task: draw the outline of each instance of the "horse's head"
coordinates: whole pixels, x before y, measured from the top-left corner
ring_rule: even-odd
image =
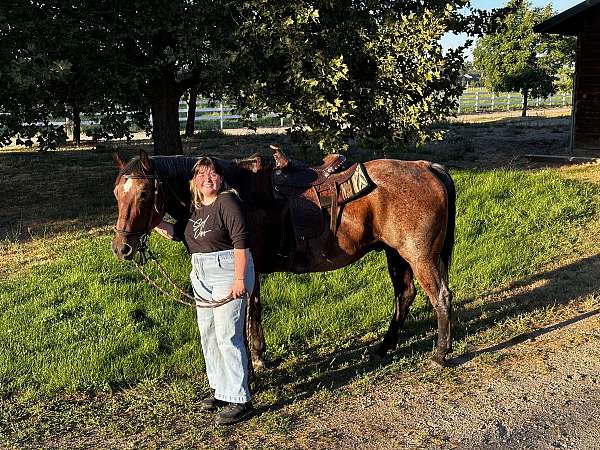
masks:
[[[132,259],[136,252],[144,247],[151,231],[163,218],[165,211],[165,201],[163,192],[152,161],[144,151],[140,151],[140,156],[134,158],[125,165],[117,153],[113,153],[113,157],[120,171],[115,181],[114,192],[118,206],[118,214],[112,246],[113,251],[119,259]]]

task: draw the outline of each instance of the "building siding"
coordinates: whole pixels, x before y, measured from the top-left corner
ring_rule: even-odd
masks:
[[[587,31],[591,29],[600,30],[600,14],[596,13],[587,17],[584,24],[584,30],[578,37],[576,71],[576,84],[574,120],[574,147],[586,149],[600,149],[600,33]]]

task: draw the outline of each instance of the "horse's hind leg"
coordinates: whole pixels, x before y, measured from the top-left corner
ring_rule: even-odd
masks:
[[[447,269],[439,257],[437,263],[429,260],[421,261],[414,267],[417,278],[421,286],[427,294],[436,312],[437,318],[438,332],[437,349],[433,360],[440,365],[444,365],[446,356],[452,349],[452,332],[451,328],[452,300],[452,294],[448,286]]]
[[[395,309],[388,329],[382,342],[376,351],[377,355],[383,357],[387,354],[387,352],[396,348],[398,340],[398,332],[403,325],[410,307],[414,300],[416,295],[416,290],[413,281],[413,273],[411,268],[407,262],[402,258],[396,250],[390,247],[385,248],[388,266],[388,270],[392,281],[394,291]]]

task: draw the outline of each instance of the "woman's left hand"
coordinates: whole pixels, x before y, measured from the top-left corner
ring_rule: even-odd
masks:
[[[247,292],[244,280],[239,279],[235,279],[233,285],[231,294],[233,298],[239,298],[241,297]]]

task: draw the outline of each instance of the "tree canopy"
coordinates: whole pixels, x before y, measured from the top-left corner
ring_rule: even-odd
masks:
[[[247,79],[231,93],[241,105],[249,109],[273,110],[289,116],[298,129],[309,126],[321,147],[340,149],[349,137],[378,142],[420,142],[429,137],[429,124],[452,113],[459,92],[457,80],[462,60],[459,51],[451,51],[444,55],[438,39],[448,30],[454,17],[452,7],[441,2],[419,11],[417,3],[404,2],[404,7],[400,8],[400,2],[356,2],[348,0],[332,2],[286,2],[252,3],[242,14],[253,18],[244,22],[240,28],[240,39],[244,44],[236,55],[237,66],[249,71]]]
[[[510,13],[498,19],[494,33],[487,34],[478,40],[473,53],[475,66],[483,73],[485,85],[495,92],[508,91],[520,91],[524,97],[522,116],[526,115],[528,97],[532,95],[536,97],[545,97],[555,92],[560,87],[564,88],[574,68],[575,46],[575,38],[535,33],[533,27],[552,16],[553,12],[551,5],[541,8],[532,8],[530,1],[510,0],[506,5]],[[562,74],[562,85],[558,80]]]
[[[79,112],[103,114],[108,136],[126,134],[125,111],[142,127],[151,127],[147,120],[151,112],[155,153],[170,154],[181,152],[178,104],[182,93],[194,87],[199,95],[217,98],[226,94],[246,115],[274,111],[292,117],[294,131],[310,130],[316,141],[327,151],[342,149],[350,137],[381,145],[421,142],[431,137],[430,123],[453,113],[460,90],[457,78],[463,63],[462,48],[444,53],[438,39],[448,31],[476,32],[492,15],[483,11],[460,14],[458,9],[468,4],[466,0],[416,0],[383,2],[371,0],[302,0],[298,2],[250,0],[175,0],[168,2],[153,0],[49,0],[43,3],[26,0],[10,0],[0,13],[0,136],[4,145],[11,136],[21,135],[28,144],[35,135],[43,147],[57,144],[65,133],[47,125],[51,117],[73,116]]]
[[[5,145],[11,136],[23,136],[29,145],[34,135],[41,136],[48,130],[55,138],[39,142],[42,147],[54,145],[64,138],[63,130],[48,126],[51,117],[70,117],[74,109],[89,114],[100,113],[108,135],[122,136],[126,127],[118,123],[130,120],[145,128],[149,128],[148,117],[152,113],[155,148],[165,153],[180,153],[178,109],[179,98],[190,86],[201,85],[203,94],[212,94],[225,72],[226,65],[222,63],[226,53],[223,49],[231,41],[231,30],[224,26],[232,20],[228,10],[219,1],[177,1],[167,2],[132,0],[127,2],[80,0],[51,0],[41,3],[24,0],[10,0],[0,13],[0,84],[3,90],[0,99],[0,133]]]

